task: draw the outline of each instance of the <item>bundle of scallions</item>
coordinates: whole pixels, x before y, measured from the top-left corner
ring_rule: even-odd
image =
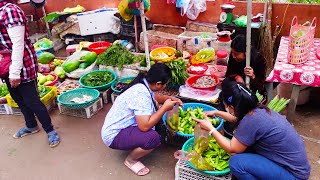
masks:
[[[290,101],[290,99],[283,98],[279,98],[279,96],[277,95],[268,103],[267,107],[270,109],[271,109],[276,112],[280,112],[287,106]],[[260,103],[264,99],[263,95],[262,95],[257,92],[256,91],[256,95]]]

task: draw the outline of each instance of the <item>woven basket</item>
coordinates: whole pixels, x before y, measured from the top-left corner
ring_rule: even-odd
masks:
[[[314,17],[310,26],[306,26],[300,25],[298,24],[298,20],[296,16],[293,17],[290,31],[288,47],[288,63],[293,64],[300,64],[305,62],[308,61],[308,60],[313,43],[314,39],[315,32],[316,26],[316,17]],[[298,32],[304,32],[304,35],[297,37],[295,34]]]
[[[78,88],[80,89],[76,89],[68,91],[58,96],[58,99],[57,99],[59,103],[67,107],[74,109],[81,109],[89,106],[99,98],[100,94],[100,93],[98,90],[94,89]],[[90,96],[93,98],[89,101],[88,101],[81,103],[77,103],[71,102],[72,99],[77,97],[81,97],[84,95]]]

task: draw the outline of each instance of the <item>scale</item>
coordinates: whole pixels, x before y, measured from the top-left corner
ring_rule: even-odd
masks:
[[[228,2],[224,4],[223,4],[220,6],[222,11],[220,15],[220,22],[225,24],[229,24],[231,23],[233,19],[233,15],[232,11],[235,7],[232,2]]]

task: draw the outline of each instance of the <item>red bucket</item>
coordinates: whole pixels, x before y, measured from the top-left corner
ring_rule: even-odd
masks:
[[[96,42],[94,43],[93,43],[88,47],[90,51],[95,52],[97,54],[99,54],[105,52],[105,50],[111,46],[113,44],[109,42]]]

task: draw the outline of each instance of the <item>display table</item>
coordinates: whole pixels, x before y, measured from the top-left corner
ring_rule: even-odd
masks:
[[[274,68],[269,75],[265,81],[270,82],[267,88],[269,99],[272,94],[273,87],[272,82],[276,82],[287,83],[293,84],[293,87],[291,95],[291,100],[289,104],[288,111],[288,115],[287,117],[290,122],[292,122],[294,118],[297,101],[299,94],[301,86],[305,86],[320,87],[320,61],[316,57],[316,49],[320,44],[320,39],[315,39],[312,48],[310,52],[310,56],[308,61],[302,64],[294,65],[288,63],[287,55],[288,51],[288,37],[282,37],[280,43],[276,61]]]

